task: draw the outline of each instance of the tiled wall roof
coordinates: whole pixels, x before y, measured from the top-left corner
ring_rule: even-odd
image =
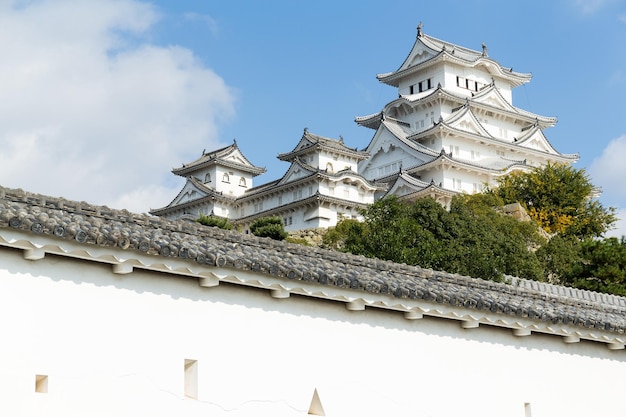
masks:
[[[400,300],[423,300],[441,305],[479,312],[489,312],[509,317],[514,320],[530,319],[552,325],[572,326],[588,330],[595,329],[621,336],[626,329],[626,302],[625,298],[513,278],[510,283],[498,283],[327,250],[271,240],[183,221],[169,221],[161,218],[56,198],[0,187],[0,229],[12,229],[34,235],[47,235],[56,239],[67,239],[82,245],[94,245],[141,252],[149,256],[178,259],[197,264],[253,271],[290,282],[297,280],[322,286],[342,288],[364,293],[369,297],[390,297]]]

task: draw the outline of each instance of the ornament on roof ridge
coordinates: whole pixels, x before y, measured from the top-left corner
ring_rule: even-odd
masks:
[[[484,43],[482,43],[482,56],[484,57],[488,56],[488,49],[486,44]]]
[[[308,133],[308,127],[306,127],[305,126],[304,131],[305,134]]]
[[[423,35],[422,30],[423,24],[420,20],[420,22],[417,27],[417,37],[421,37]]]

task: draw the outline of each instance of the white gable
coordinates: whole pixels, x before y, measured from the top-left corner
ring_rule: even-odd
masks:
[[[207,193],[199,188],[195,185],[189,180],[188,180],[183,188],[175,198],[169,205],[172,206],[182,204],[191,201],[199,199],[208,195]]]
[[[454,113],[447,121],[450,126],[457,129],[470,133],[478,135],[487,136],[491,136],[482,125],[471,111],[467,106],[466,108],[458,111],[458,113]]]
[[[493,87],[486,90],[482,93],[475,96],[472,101],[479,103],[483,103],[494,107],[509,111],[516,111],[512,104],[506,100],[497,88]]]
[[[294,162],[290,167],[279,183],[280,185],[295,181],[302,178],[312,175],[315,171],[306,168],[301,163]]]
[[[234,149],[232,152],[222,159],[225,161],[233,162],[236,163],[250,167],[254,167],[253,166],[243,155],[239,149]]]
[[[519,146],[522,147],[539,151],[555,155],[559,155],[558,154],[553,147],[552,147],[543,133],[541,129],[535,128],[532,133],[528,136],[518,141]]]

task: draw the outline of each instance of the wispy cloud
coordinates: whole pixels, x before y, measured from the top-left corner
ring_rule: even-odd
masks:
[[[575,0],[574,3],[575,7],[583,13],[586,14],[592,14],[610,4],[615,3],[615,0]]]
[[[210,16],[211,15],[197,13],[193,12],[188,12],[183,15],[184,18],[191,21],[200,22],[206,26],[210,30],[213,35],[217,34],[218,30],[218,26],[217,21]]]
[[[202,64],[190,50],[176,46],[164,47],[143,42],[158,19],[158,12],[149,5],[133,0],[39,0],[19,3],[19,7],[0,5],[0,49],[3,55],[0,63],[0,184],[58,196],[137,211],[144,211],[166,204],[178,190],[168,169],[190,158],[188,153],[218,146],[218,126],[234,116],[235,94],[216,73]]]

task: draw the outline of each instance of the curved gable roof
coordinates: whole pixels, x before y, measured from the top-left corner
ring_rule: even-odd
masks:
[[[189,163],[181,165],[183,167],[171,169],[173,174],[185,177],[191,175],[199,170],[204,169],[213,165],[219,165],[228,167],[252,174],[254,176],[259,175],[265,172],[265,168],[254,166],[243,154],[234,140],[233,144],[208,153],[204,151],[199,158]]]
[[[494,75],[507,80],[513,86],[518,86],[530,81],[532,74],[515,72],[510,68],[504,67],[494,60],[488,57],[487,49],[484,44],[482,52],[477,51],[447,42],[422,33],[419,26],[416,40],[407,57],[396,71],[377,75],[377,79],[386,84],[397,87],[401,79],[436,62],[444,61],[450,61],[466,67],[476,67],[481,66]]]
[[[227,196],[205,185],[200,181],[193,177],[187,177],[186,182],[182,189],[168,205],[164,207],[150,210],[150,214],[160,216],[164,215],[171,211],[171,209],[177,209],[184,208],[185,206],[197,204],[202,202],[208,198],[212,199],[216,199],[224,201],[235,201],[234,197]],[[192,200],[182,201],[184,195],[189,192],[194,192],[199,196]]]
[[[367,159],[368,155],[366,152],[360,151],[356,148],[350,148],[344,145],[343,138],[337,140],[317,135],[309,132],[306,128],[301,138],[292,151],[278,155],[278,159],[285,161],[290,161],[295,158],[321,149],[346,155],[362,160]]]
[[[578,154],[563,154],[557,151],[544,134],[540,126],[536,123],[532,127],[528,129],[519,137],[515,139],[516,145],[528,149],[535,150],[561,158],[570,162],[573,161],[578,160],[579,156]]]

